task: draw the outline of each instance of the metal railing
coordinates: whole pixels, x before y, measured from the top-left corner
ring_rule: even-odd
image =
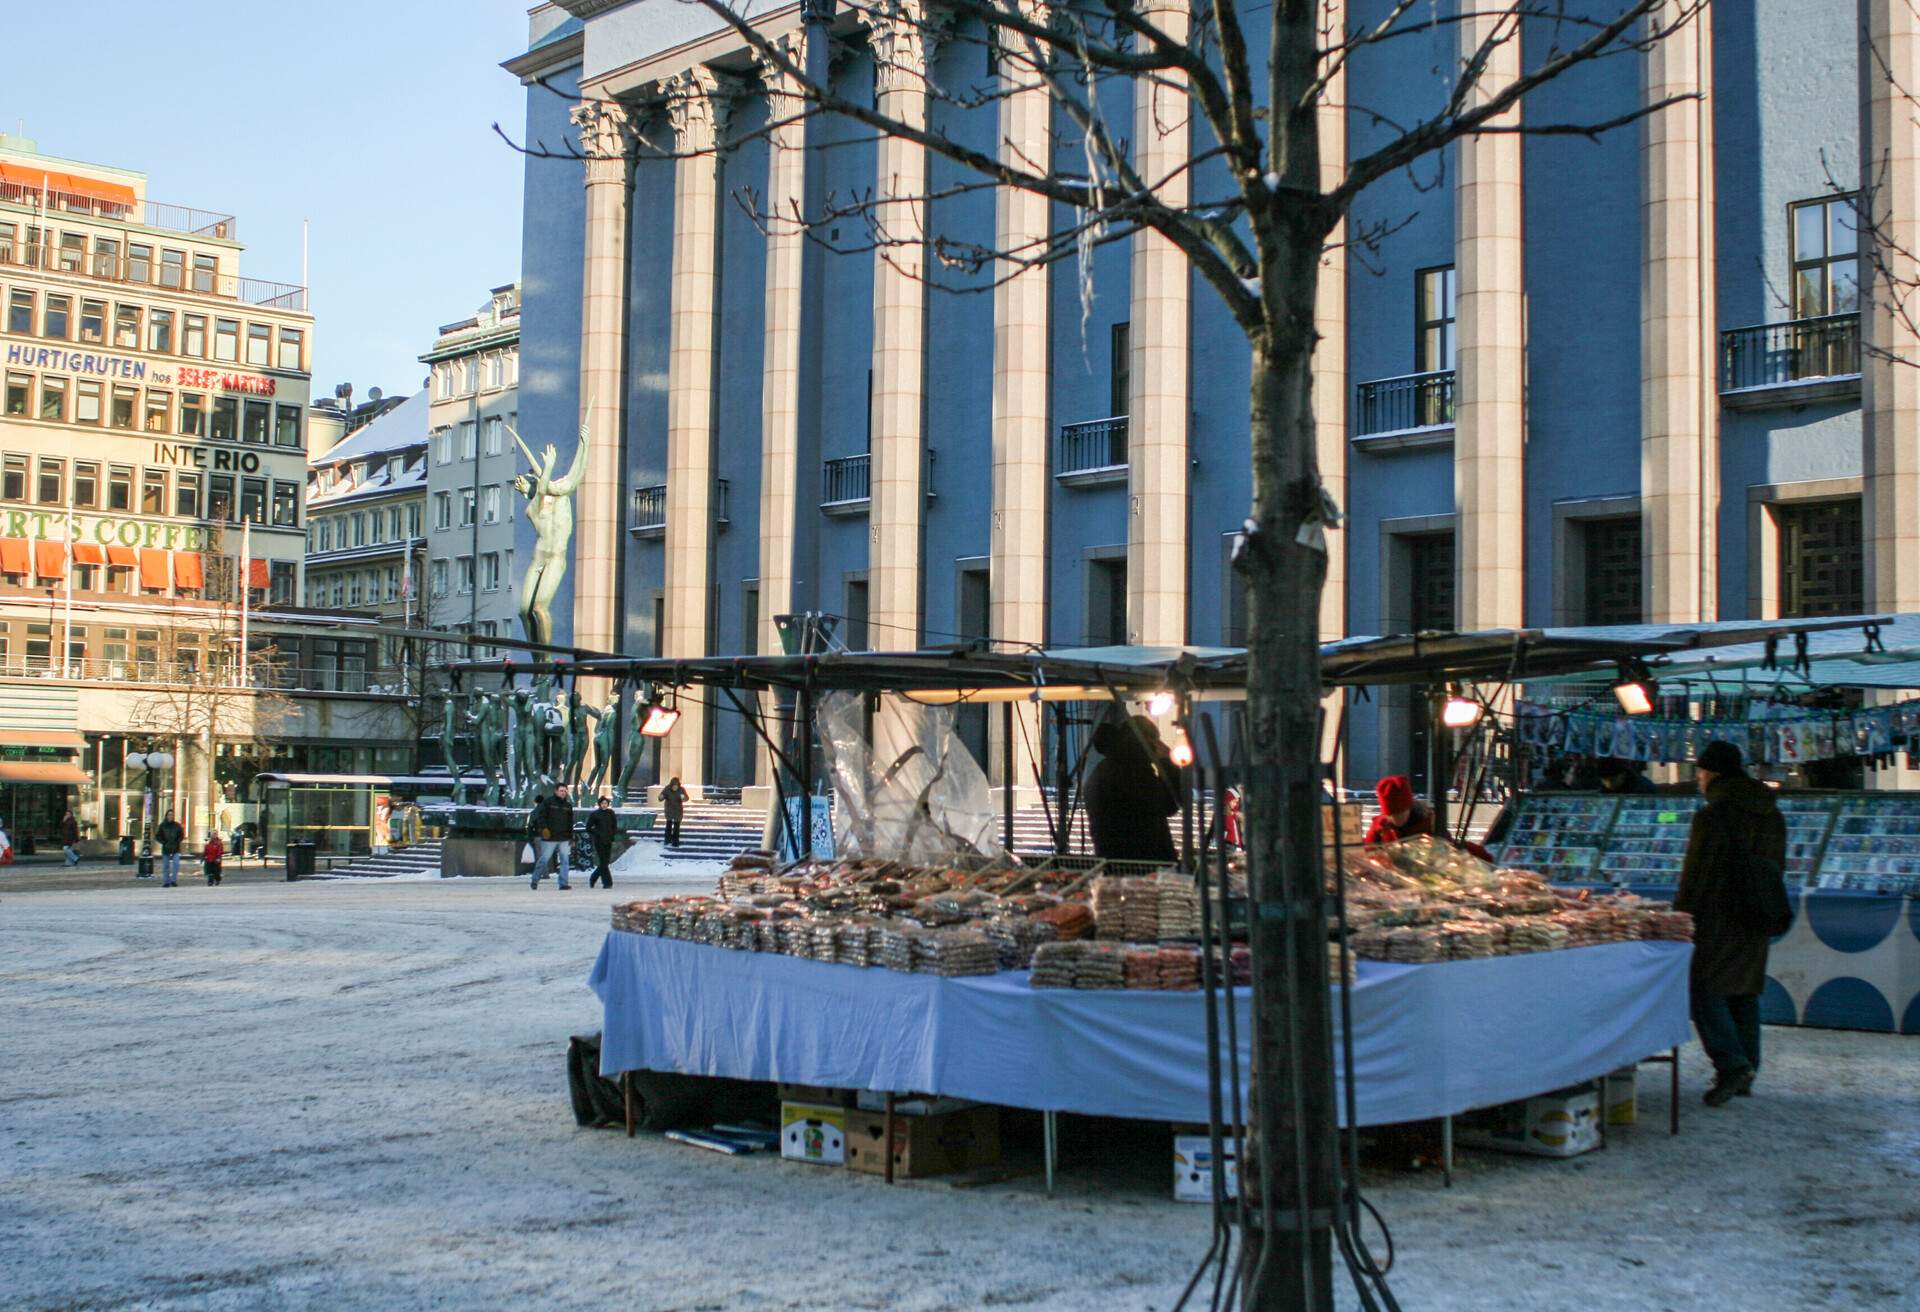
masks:
[[[140,203],[141,216],[136,220],[133,206],[54,188],[45,190],[20,184],[0,183],[0,202],[26,207],[41,213],[50,222],[62,215],[97,218],[129,223],[138,222],[147,227],[222,240],[237,240],[237,222],[234,216],[180,205],[149,201]]]
[[[1726,330],[1722,333],[1720,387],[1723,392],[1780,386],[1808,380],[1857,376],[1861,370],[1859,314],[1848,313]]]
[[[1056,475],[1080,474],[1126,467],[1128,463],[1128,416],[1123,415],[1064,425],[1060,428],[1056,464]]]
[[[1354,433],[1356,437],[1453,425],[1455,418],[1455,370],[1445,370],[1414,374],[1360,383],[1356,390],[1356,413]]]
[[[52,657],[30,657],[0,663],[0,677],[99,683],[131,683],[187,690],[229,690],[247,686],[263,690],[360,693],[381,692],[401,683],[398,672],[354,665],[310,667],[254,662],[250,684],[242,685],[238,668],[226,663],[212,668],[203,664],[155,659],[114,659],[95,657],[69,659],[63,671]]]
[[[144,205],[144,226],[177,231],[185,234],[225,240],[237,240],[237,222],[234,216],[190,207],[158,202],[146,201]]]
[[[630,493],[629,532],[638,536],[656,536],[664,533],[667,515],[667,485],[661,484],[634,488]],[[729,524],[729,506],[730,484],[727,479],[717,479],[714,486],[713,515],[716,524],[723,527]]]
[[[871,456],[867,454],[827,459],[823,464],[822,505],[838,505],[870,501]]]
[[[307,288],[163,262],[157,259],[60,248],[46,241],[34,245],[17,241],[0,249],[0,264],[39,269],[125,285],[150,286],[172,291],[183,291],[256,306],[298,311],[307,310]]]

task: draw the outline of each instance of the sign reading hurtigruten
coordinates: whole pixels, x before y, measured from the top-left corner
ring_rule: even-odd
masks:
[[[267,377],[186,366],[179,367],[177,371],[125,356],[9,343],[5,352],[5,364],[12,366],[45,369],[75,375],[115,378],[268,397],[276,395],[276,380]]]

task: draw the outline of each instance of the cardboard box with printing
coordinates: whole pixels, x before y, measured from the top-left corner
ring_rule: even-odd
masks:
[[[784,1159],[822,1165],[843,1165],[847,1159],[847,1109],[837,1106],[825,1106],[794,1102],[782,1102],[781,1155]]]
[[[895,1179],[923,1178],[992,1166],[1000,1161],[999,1108],[975,1105],[957,1111],[928,1115],[895,1115],[892,1149]],[[857,1111],[848,1114],[847,1166],[856,1171],[884,1175],[887,1161],[885,1118],[883,1113]]]

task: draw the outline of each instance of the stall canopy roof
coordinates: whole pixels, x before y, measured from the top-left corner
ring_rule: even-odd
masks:
[[[1201,693],[1243,690],[1247,680],[1247,651],[1223,647],[1122,646],[1033,650],[936,649],[914,652],[832,652],[815,655],[716,656],[682,659],[583,658],[577,662],[464,662],[454,668],[473,676],[507,673],[571,672],[736,689],[801,688],[933,693],[952,690],[1085,689],[1089,698],[1179,685]],[[1580,673],[1610,675],[1624,664],[1729,644],[1844,629],[1861,646],[1865,627],[1886,617],[1852,617],[1843,619],[1749,621],[1728,623],[1499,630],[1348,638],[1321,647],[1322,680],[1329,686],[1543,678]]]
[[[364,775],[341,773],[318,773],[262,772],[253,777],[256,785],[266,783],[294,786],[344,785],[377,787],[400,786],[419,788],[437,788],[451,790],[455,780],[449,775]]]
[[[90,777],[71,762],[37,761],[14,761],[0,760],[0,782],[11,783],[73,785],[91,783]]]

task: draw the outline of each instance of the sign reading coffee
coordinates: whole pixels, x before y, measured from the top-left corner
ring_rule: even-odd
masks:
[[[73,542],[173,550],[202,551],[208,547],[207,529],[201,525],[159,522],[132,518],[75,513],[72,517]],[[0,537],[52,541],[67,541],[67,517],[64,512],[52,511],[0,510]]]

